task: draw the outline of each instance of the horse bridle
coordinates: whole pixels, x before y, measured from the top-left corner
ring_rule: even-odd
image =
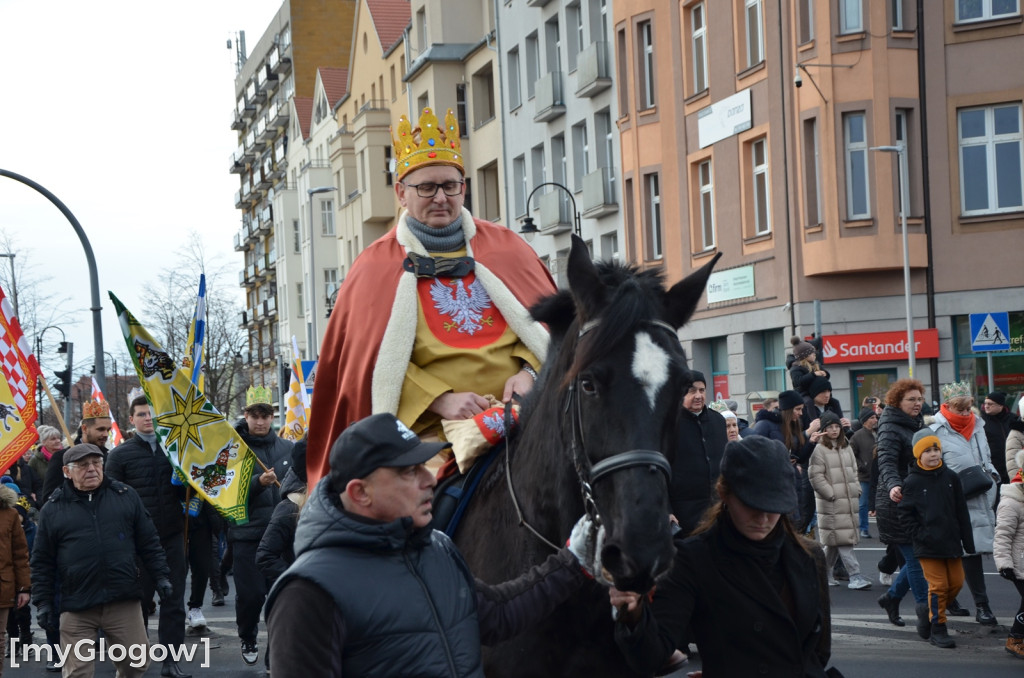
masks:
[[[583,450],[582,409],[579,396],[579,376],[568,386],[563,412],[572,415],[572,438],[570,444],[573,462],[579,483],[585,511],[592,521],[595,530],[601,525],[601,518],[593,495],[592,484],[605,477],[625,469],[643,466],[663,472],[668,483],[671,479],[671,467],[664,454],[657,450],[635,449],[613,455],[591,465]],[[560,548],[540,534],[524,517],[512,484],[510,464],[511,444],[506,442],[505,467],[508,489],[521,526],[525,527],[543,542],[556,551]],[[675,340],[679,340],[675,328],[663,321],[655,320],[646,324],[669,331]],[[578,339],[599,325],[600,320],[592,320],[583,324],[578,333]],[[506,431],[510,431],[511,407],[505,407]]]

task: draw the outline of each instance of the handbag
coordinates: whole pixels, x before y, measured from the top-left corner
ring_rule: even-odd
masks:
[[[992,476],[980,465],[976,465],[966,468],[958,472],[964,495],[967,500],[987,492],[992,487],[993,483]]]

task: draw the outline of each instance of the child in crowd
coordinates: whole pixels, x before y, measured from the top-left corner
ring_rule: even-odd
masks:
[[[808,386],[815,376],[829,378],[829,373],[818,362],[815,348],[810,342],[800,340],[797,336],[791,338],[793,361],[789,367],[793,388],[803,396],[808,395]]]
[[[1000,575],[1013,583],[1021,597],[1021,602],[1008,636],[1005,647],[1006,651],[1017,658],[1024,659],[1024,478],[1021,471],[1021,464],[1024,460],[1024,451],[1017,453],[1015,461],[1017,470],[1010,483],[1002,486],[1000,491],[1001,499],[998,505],[994,544],[994,554],[995,564]]]
[[[860,574],[860,567],[853,548],[858,542],[858,518],[860,490],[855,455],[845,436],[838,416],[831,412],[826,412],[819,418],[823,433],[810,458],[808,476],[816,498],[817,528],[819,540],[825,552],[830,586],[838,585],[832,573],[837,560],[841,558],[850,578],[848,588],[862,590],[870,588],[872,583],[868,578]]]
[[[928,614],[931,621],[930,638],[932,644],[942,648],[954,648],[956,643],[948,634],[946,626],[946,603],[955,599],[965,580],[961,559],[963,552],[974,553],[975,547],[970,519],[959,476],[943,464],[940,440],[930,428],[923,428],[915,434],[912,443],[915,460],[902,487],[902,499],[897,506],[900,522],[912,539],[914,553],[919,560],[928,584]]]

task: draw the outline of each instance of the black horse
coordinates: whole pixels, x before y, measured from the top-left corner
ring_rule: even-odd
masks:
[[[583,241],[574,236],[568,263],[569,291],[563,291],[538,303],[530,312],[550,328],[551,340],[546,363],[520,414],[520,432],[510,441],[507,455],[494,460],[456,534],[456,541],[474,574],[488,583],[505,582],[545,559],[555,545],[565,544],[573,525],[588,506],[607,530],[601,554],[603,567],[621,590],[648,591],[670,567],[674,552],[670,532],[667,481],[670,471],[664,455],[690,376],[676,331],[692,316],[717,257],[666,292],[661,273],[605,263],[593,264]],[[487,676],[633,676],[621,658],[612,639],[613,624],[607,591],[594,583],[565,603],[542,625],[487,651],[485,665]]]

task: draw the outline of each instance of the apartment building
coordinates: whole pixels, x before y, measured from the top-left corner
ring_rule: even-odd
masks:
[[[529,242],[549,267],[559,284],[563,284],[571,234],[578,229],[595,258],[613,260],[620,257],[621,222],[619,177],[620,145],[615,121],[618,116],[615,97],[610,0],[576,0],[566,3],[532,0],[522,3],[502,2],[498,4],[497,43],[500,55],[501,115],[505,139],[502,154],[508,189],[505,208],[509,228],[520,230],[528,216],[539,231]]]
[[[301,213],[297,187],[298,173],[290,165],[294,142],[307,138],[293,133],[296,119],[303,116],[294,102],[296,98],[312,102],[320,82],[317,70],[323,67],[343,68],[347,66],[355,0],[342,0],[326,3],[310,0],[286,0],[239,68],[234,84],[236,104],[230,127],[238,132],[238,146],[230,159],[230,171],[239,176],[240,189],[235,195],[235,204],[241,211],[241,227],[234,240],[235,250],[243,254],[244,266],[238,281],[245,290],[246,306],[239,320],[248,333],[249,347],[241,358],[250,369],[251,383],[270,387],[279,398],[279,367],[290,359],[290,335],[282,336],[278,299],[294,291],[282,288],[278,279],[279,262],[288,263],[288,239]],[[308,119],[313,107],[303,104]]]
[[[908,376],[906,336],[908,295],[917,356],[915,373],[936,396],[938,384],[968,378],[980,395],[992,389],[984,353],[973,351],[969,315],[1009,311],[1011,350],[994,355],[994,386],[1014,394],[1024,390],[1024,277],[1008,245],[1024,224],[1021,117],[1024,77],[1018,68],[992,68],[992,64],[1018,63],[1024,44],[1019,0],[1005,2],[953,0],[929,3],[918,31],[916,3],[908,0],[769,3],[762,0],[686,0],[668,5],[651,0],[622,0],[614,4],[618,126],[621,137],[625,254],[640,266],[661,268],[675,281],[720,251],[723,255],[694,321],[681,332],[693,365],[711,375],[714,394],[754,402],[764,394],[790,387],[784,364],[790,337],[820,330],[836,396],[851,413],[864,396],[882,393],[893,379]],[[877,147],[905,147],[906,182],[896,154]],[[907,248],[904,256],[901,194],[905,194]],[[904,294],[904,260],[910,273],[910,295]]]

